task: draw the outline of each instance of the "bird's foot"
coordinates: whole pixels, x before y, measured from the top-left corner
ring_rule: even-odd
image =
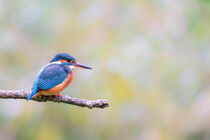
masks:
[[[60,94],[58,94],[54,97],[57,98],[62,97],[62,95]]]

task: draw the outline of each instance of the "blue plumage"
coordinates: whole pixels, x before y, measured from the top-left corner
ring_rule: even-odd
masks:
[[[56,54],[50,62],[50,63],[43,67],[37,75],[33,85],[32,91],[28,98],[27,97],[27,101],[31,99],[34,95],[40,91],[47,90],[54,90],[53,87],[58,88],[55,86],[61,84],[63,87],[59,89],[61,91],[67,86],[69,85],[73,77],[73,76],[72,69],[76,67],[80,68],[91,69],[91,68],[80,64],[76,62],[75,58],[70,55],[66,53],[60,53]],[[69,74],[72,74],[70,77],[69,78]],[[54,94],[58,92],[57,90],[56,92],[52,94]],[[71,67],[68,67],[69,66]],[[65,80],[67,81],[64,81]]]
[[[66,78],[69,71],[67,70],[69,70],[66,66],[57,64],[50,64],[46,66],[38,73],[38,74],[35,81],[34,82],[31,94],[30,95],[27,100],[27,101],[31,99],[36,93],[42,90],[46,90],[51,88],[63,82]]]
[[[54,62],[60,60],[67,60],[65,61],[70,62],[72,60],[76,61],[74,57],[66,53],[60,53],[56,54],[50,62]]]

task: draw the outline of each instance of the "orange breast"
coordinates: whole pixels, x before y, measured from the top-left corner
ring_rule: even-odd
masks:
[[[40,90],[37,94],[36,92],[36,96],[43,95],[57,95],[58,94],[63,90],[72,82],[73,76],[73,70],[71,70],[72,72],[72,74],[68,73],[67,78],[60,84],[59,84],[52,88],[47,90],[41,91]]]

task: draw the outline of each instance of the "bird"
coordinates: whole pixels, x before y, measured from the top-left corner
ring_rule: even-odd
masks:
[[[89,67],[78,63],[77,63],[76,59],[72,56],[66,53],[57,53],[51,60],[48,64],[41,68],[39,72],[38,72],[33,84],[32,90],[30,94],[27,99],[28,102],[31,98],[34,98],[42,95],[47,96],[51,96],[53,95],[57,97],[61,96],[59,93],[65,89],[72,81],[73,79],[74,73],[73,69],[76,68],[93,69]]]

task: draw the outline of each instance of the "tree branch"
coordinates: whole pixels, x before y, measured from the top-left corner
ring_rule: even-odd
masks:
[[[107,100],[101,100],[103,99],[97,100],[89,100],[81,99],[70,97],[66,95],[63,95],[59,97],[51,96],[39,96],[33,99],[30,99],[39,102],[45,102],[49,101],[53,102],[62,103],[70,104],[82,107],[87,107],[91,109],[94,108],[104,108],[109,106],[109,104]],[[30,93],[23,90],[0,90],[0,98],[9,99],[27,99]]]

